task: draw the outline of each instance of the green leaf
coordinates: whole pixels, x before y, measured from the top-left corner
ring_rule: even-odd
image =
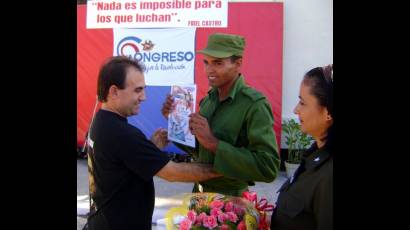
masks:
[[[203,226],[193,226],[192,225],[191,230],[207,230],[209,229]]]
[[[237,228],[237,226],[233,223],[230,221],[226,221],[225,224],[227,224],[229,226],[230,230],[236,230]]]
[[[312,143],[313,139],[311,136],[301,132],[300,128],[300,124],[299,124],[293,119],[288,119],[290,120],[285,120],[282,126],[283,134],[284,132],[285,142],[288,147],[288,162],[299,163],[300,163],[301,158],[301,154],[303,154],[304,150],[308,148],[311,143]]]

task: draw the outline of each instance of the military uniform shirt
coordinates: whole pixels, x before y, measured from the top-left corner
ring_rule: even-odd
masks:
[[[254,181],[272,182],[276,177],[278,173],[280,161],[278,155],[277,145],[275,135],[273,128],[273,116],[270,105],[264,95],[252,88],[247,86],[242,75],[240,75],[231,89],[227,98],[223,101],[219,101],[217,88],[211,89],[208,94],[200,103],[200,114],[207,119],[211,130],[213,134],[219,141],[217,147],[216,152],[212,153],[199,144],[196,149],[192,153],[196,162],[213,164],[214,170],[223,175],[222,177],[200,182],[204,192],[216,192],[228,195],[241,196],[243,191],[247,190],[248,185],[254,185]],[[193,191],[198,192],[198,184],[196,184]]]
[[[271,230],[297,230],[301,229],[308,230],[333,230],[333,159],[324,148],[305,154],[302,158],[302,163],[295,173],[295,177],[285,182],[279,191],[280,192],[277,203],[277,207],[272,216],[271,225]]]

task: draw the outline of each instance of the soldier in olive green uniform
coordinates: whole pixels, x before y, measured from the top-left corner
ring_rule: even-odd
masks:
[[[279,192],[277,207],[274,211],[271,220],[271,230],[333,230],[333,141],[334,137],[333,130],[334,121],[333,112],[333,84],[332,65],[325,68],[317,68],[313,69],[306,74],[300,88],[300,102],[296,107],[294,112],[298,115],[301,125],[301,131],[311,135],[316,141],[308,151],[303,155],[301,164],[291,179],[285,182]]]
[[[206,96],[201,100],[199,113],[192,114],[189,122],[191,133],[196,136],[199,145],[194,149],[179,144],[175,144],[187,152],[192,154],[195,162],[210,163],[214,165],[214,170],[223,175],[223,177],[197,182],[194,187],[193,192],[215,192],[228,195],[241,196],[243,191],[247,190],[249,185],[254,185],[254,181],[272,182],[277,176],[280,163],[275,135],[273,128],[273,116],[270,105],[264,95],[245,84],[244,76],[239,72],[242,64],[242,57],[246,40],[242,36],[216,33],[209,37],[207,47],[197,52],[204,54],[205,69],[211,88]],[[168,97],[162,109],[163,116],[167,117],[172,107],[172,98]]]

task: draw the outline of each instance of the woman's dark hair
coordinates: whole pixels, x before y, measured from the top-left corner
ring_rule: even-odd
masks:
[[[137,61],[133,59],[129,58],[125,56],[116,56],[112,57],[101,67],[98,78],[97,89],[98,101],[102,102],[106,102],[109,89],[112,84],[116,86],[120,89],[125,89],[125,83],[126,75],[128,67],[135,67],[138,71],[143,72],[145,68]]]
[[[332,117],[333,121],[332,125],[328,128],[327,133],[323,140],[327,140],[326,141],[324,148],[328,150],[331,153],[333,153],[334,133],[334,123],[335,119],[333,107],[333,87],[334,83],[333,78],[333,65],[329,65],[325,67],[318,67],[311,70],[306,73],[303,79],[303,84],[310,87],[310,93],[317,98],[319,104],[327,109],[329,113]]]

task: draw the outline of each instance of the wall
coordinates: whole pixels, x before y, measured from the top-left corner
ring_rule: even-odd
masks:
[[[322,66],[333,63],[333,0],[284,0],[284,48],[283,67],[282,110],[282,120],[298,117],[292,112],[298,102],[299,86],[303,76],[308,70],[318,66]],[[282,139],[282,148],[285,147],[283,137]]]
[[[333,0],[230,0],[230,2],[284,2],[284,36],[283,45],[284,43],[282,94],[282,121],[287,119],[294,118],[297,120],[297,116],[292,112],[298,102],[299,86],[303,76],[308,70],[318,66],[322,66],[333,63]],[[282,134],[281,144],[281,148],[286,148]]]
[[[208,35],[214,32],[241,34],[246,37],[247,45],[244,56],[245,61],[242,68],[247,83],[257,89],[265,95],[271,104],[275,121],[274,128],[278,144],[281,140],[282,86],[283,60],[283,4],[261,3],[248,2],[239,4],[229,4],[228,15],[229,28],[197,28],[195,48],[205,47]],[[77,5],[77,119],[77,144],[82,145],[86,133],[89,127],[95,102],[96,87],[98,71],[102,62],[112,54],[113,38],[113,33],[111,29],[86,29],[86,5]],[[129,123],[138,126],[149,137],[157,127],[166,127],[166,121],[158,111],[161,106],[166,94],[170,91],[165,89],[158,91],[147,86],[146,93],[151,95],[149,102],[141,105],[141,112],[135,119],[130,116]],[[195,81],[198,86],[198,101],[208,92],[208,81],[205,75],[201,54],[195,60]],[[149,107],[143,109],[145,105]]]
[[[315,67],[333,63],[333,0],[255,0],[258,2],[284,2],[284,28],[283,51],[283,68],[282,91],[282,120],[293,118],[298,118],[293,113],[293,109],[296,105],[298,101],[299,84],[305,72]],[[255,2],[251,0],[228,0],[231,2]],[[282,148],[286,146],[281,138]]]

